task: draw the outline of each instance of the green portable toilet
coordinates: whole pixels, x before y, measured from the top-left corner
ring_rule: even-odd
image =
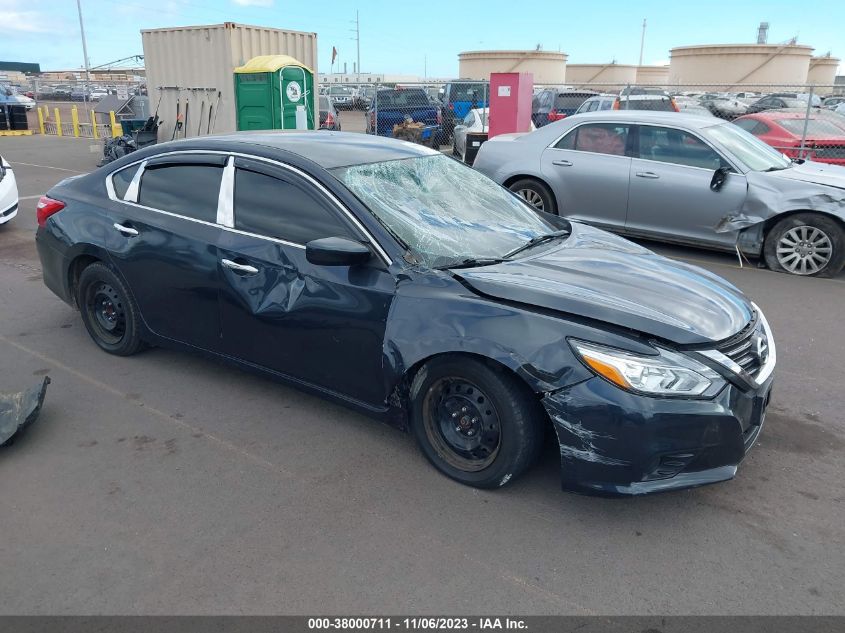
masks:
[[[234,72],[237,130],[279,129],[297,129],[297,111],[300,107],[300,129],[315,130],[314,103],[315,99],[313,71],[292,57],[283,55],[266,55],[254,57],[242,66],[235,68]]]

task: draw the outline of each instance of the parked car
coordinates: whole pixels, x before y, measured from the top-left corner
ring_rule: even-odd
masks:
[[[834,111],[838,114],[841,114],[845,115],[845,103],[841,103],[836,106]]]
[[[470,109],[489,107],[489,85],[484,82],[462,81],[456,81],[445,84],[440,101],[443,107],[442,116],[442,122],[444,134],[447,139],[452,135],[455,125],[464,118]]]
[[[488,114],[489,116],[489,108],[476,108],[469,111],[462,121],[454,127],[453,136],[453,153],[461,159],[465,164],[467,161],[467,133],[483,133],[489,129]]]
[[[384,136],[392,136],[394,125],[400,124],[408,118],[415,122],[422,123],[427,126],[438,126],[437,135],[441,136],[441,112],[439,108],[431,103],[425,91],[420,88],[411,88],[407,89],[390,89],[378,90],[374,101],[367,113],[366,133]]]
[[[635,86],[630,86],[622,90],[613,106],[613,109],[625,110],[641,110],[656,111],[677,112],[678,108],[673,98],[664,90],[660,88]]]
[[[16,93],[9,89],[0,89],[0,105],[19,106],[23,106],[26,110],[30,110],[35,106],[36,102],[32,99],[22,94]]]
[[[375,86],[362,86],[356,91],[354,99],[354,107],[363,110],[367,110],[371,106],[375,91]]]
[[[718,96],[705,101],[706,107],[713,115],[726,120],[732,120],[746,113],[749,108],[748,104],[735,98],[723,96]]]
[[[762,258],[771,269],[802,275],[835,276],[845,264],[845,209],[840,202],[845,184],[845,169],[811,162],[796,164],[732,123],[679,113],[609,111],[572,116],[529,134],[497,136],[482,145],[473,167],[520,195],[536,208],[633,236],[729,251],[739,250]]]
[[[17,214],[19,201],[15,175],[10,164],[0,155],[0,225],[4,224],[14,218]]]
[[[354,96],[352,90],[345,86],[330,86],[328,93],[333,105],[337,110],[346,109],[352,109],[354,106]]]
[[[824,99],[822,103],[822,107],[831,110],[835,110],[838,105],[845,103],[845,95],[841,95],[837,96],[829,96]]]
[[[745,113],[748,114],[770,110],[781,109],[802,109],[806,110],[807,105],[807,101],[791,97],[785,97],[770,95],[758,100],[749,105]]]
[[[617,104],[618,96],[613,94],[601,94],[589,98],[582,103],[576,111],[575,114],[587,112],[601,111],[613,109],[614,105]]]
[[[532,118],[534,125],[538,128],[575,113],[586,100],[599,94],[594,91],[589,91],[545,89],[534,95],[532,102]]]
[[[495,489],[516,479],[536,461],[545,438],[558,444],[563,487],[590,493],[637,494],[694,486],[730,479],[762,428],[777,358],[775,342],[762,310],[726,280],[688,264],[671,260],[593,227],[537,212],[483,175],[429,148],[359,134],[310,132],[193,138],[142,149],[94,172],[58,183],[40,200],[36,241],[46,286],[81,312],[82,322],[96,345],[110,354],[129,356],[148,344],[202,353],[271,376],[410,431],[428,460],[445,475],[470,486]]]
[[[330,99],[328,96],[319,96],[319,129],[324,129],[336,131],[341,131],[341,126],[339,116]]]
[[[696,99],[688,97],[677,96],[679,97],[674,97],[676,105],[681,113],[691,114],[708,117],[713,117],[715,116],[711,110],[703,105]]]
[[[734,123],[790,158],[797,159],[804,159],[845,166],[845,128],[829,119],[816,115],[807,116],[803,113],[776,111],[778,110],[748,115],[736,119]],[[802,143],[806,127],[806,139]]]

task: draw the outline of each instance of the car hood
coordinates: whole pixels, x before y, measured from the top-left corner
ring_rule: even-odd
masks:
[[[845,189],[845,167],[809,161],[799,164],[794,164],[791,168],[765,173],[770,177],[795,181],[799,181]]]
[[[456,275],[480,294],[502,300],[513,301],[612,324],[671,341],[680,345],[705,344],[725,339],[739,332],[751,319],[753,309],[749,300],[735,287],[725,280],[702,269],[662,257],[629,241],[600,230],[573,222],[571,235],[557,245],[538,254],[493,265],[455,271]]]

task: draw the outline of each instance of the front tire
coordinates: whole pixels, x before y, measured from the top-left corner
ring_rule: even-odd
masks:
[[[783,218],[768,232],[764,244],[763,254],[767,265],[772,270],[803,276],[832,277],[839,273],[845,263],[845,235],[842,228],[834,219],[815,213],[800,213]]]
[[[128,356],[136,353],[142,346],[140,335],[140,314],[135,302],[125,285],[106,265],[97,262],[86,267],[80,275],[77,294],[83,322],[90,336],[99,347],[108,353],[120,356]]]
[[[551,191],[545,184],[537,180],[529,178],[525,178],[513,182],[509,187],[510,190],[525,200],[528,204],[536,209],[536,210],[554,214],[558,213],[557,206]]]
[[[416,375],[411,386],[411,417],[413,433],[424,455],[442,473],[463,484],[479,488],[495,488],[503,486],[521,474],[536,461],[542,444],[544,415],[538,401],[523,383],[503,369],[494,369],[474,359],[458,357],[444,357],[428,362]]]

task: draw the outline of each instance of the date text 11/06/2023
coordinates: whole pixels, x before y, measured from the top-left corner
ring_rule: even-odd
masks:
[[[408,617],[399,618],[391,617],[343,617],[321,618],[308,618],[308,630],[425,630],[430,631],[453,630],[527,630],[526,622],[520,618],[498,617]]]

